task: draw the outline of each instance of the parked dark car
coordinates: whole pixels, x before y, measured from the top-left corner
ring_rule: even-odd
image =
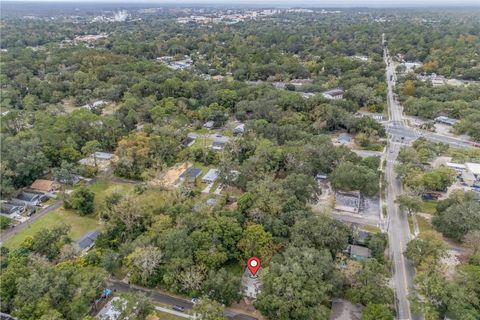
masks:
[[[184,312],[185,308],[181,306],[177,305],[174,305],[172,308],[172,309],[180,312]]]

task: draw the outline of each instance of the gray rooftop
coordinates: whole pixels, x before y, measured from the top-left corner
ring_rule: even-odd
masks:
[[[213,182],[213,181],[217,180],[217,179],[219,175],[219,170],[217,169],[210,169],[205,175],[203,178],[204,181],[209,181]]]
[[[185,178],[194,179],[198,177],[202,172],[202,169],[193,167],[190,167],[184,172],[180,175],[180,178]]]
[[[40,194],[24,192],[21,192],[20,194],[16,196],[16,199],[27,202],[31,202],[36,201],[40,198]]]
[[[89,232],[83,236],[76,242],[77,244],[82,250],[90,248],[94,243],[100,232],[99,230],[94,230]]]
[[[366,247],[354,245],[351,245],[350,248],[350,255],[353,255],[361,257],[371,257],[371,254],[370,249],[369,249]]]

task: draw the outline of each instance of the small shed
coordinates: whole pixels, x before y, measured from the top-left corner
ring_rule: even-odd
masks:
[[[210,169],[205,175],[202,179],[204,183],[214,183],[218,178],[219,174],[219,170],[217,169]]]

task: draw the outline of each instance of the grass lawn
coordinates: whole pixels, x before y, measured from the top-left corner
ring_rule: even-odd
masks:
[[[90,190],[95,193],[95,197],[94,201],[96,211],[104,200],[107,195],[112,192],[115,191],[121,194],[124,194],[128,192],[133,190],[134,186],[133,184],[113,182],[106,180],[99,180],[90,187]]]
[[[4,242],[4,245],[9,248],[15,248],[19,246],[27,236],[32,236],[41,229],[63,224],[67,224],[71,226],[70,236],[73,240],[77,240],[87,232],[94,229],[100,228],[99,222],[95,213],[88,216],[81,216],[75,213],[74,210],[66,210],[62,207],[47,214],[24,229],[20,232]],[[96,211],[107,195],[109,193],[116,190],[121,194],[131,191],[135,187],[131,184],[112,182],[104,180],[101,180],[89,187],[95,194],[95,200],[94,200]]]
[[[435,214],[436,212],[437,201],[423,201],[421,207],[420,212],[431,214]]]
[[[164,320],[175,320],[186,319],[182,317],[181,317],[171,314],[157,310],[156,309],[156,314],[159,319]]]
[[[375,226],[370,226],[372,225],[363,224],[365,225],[362,225],[361,229],[362,229],[369,232],[374,233],[380,233],[381,231],[381,229]]]
[[[63,224],[67,224],[71,226],[70,237],[74,240],[78,239],[87,232],[100,227],[95,216],[81,216],[70,210],[66,210],[62,208],[59,208],[47,214],[24,229],[19,233],[4,242],[5,247],[12,249],[17,248],[27,236],[32,236],[43,228],[49,228]]]
[[[417,215],[417,221],[420,231],[420,233],[423,233],[428,231],[432,231],[434,230],[432,226],[431,225],[428,220],[422,217]]]

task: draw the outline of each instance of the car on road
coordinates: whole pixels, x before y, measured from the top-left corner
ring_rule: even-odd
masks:
[[[194,297],[191,299],[191,303],[195,305],[196,304],[198,303],[199,299],[195,297]]]
[[[185,308],[181,306],[177,305],[173,305],[172,309],[176,311],[183,312],[185,311]]]

